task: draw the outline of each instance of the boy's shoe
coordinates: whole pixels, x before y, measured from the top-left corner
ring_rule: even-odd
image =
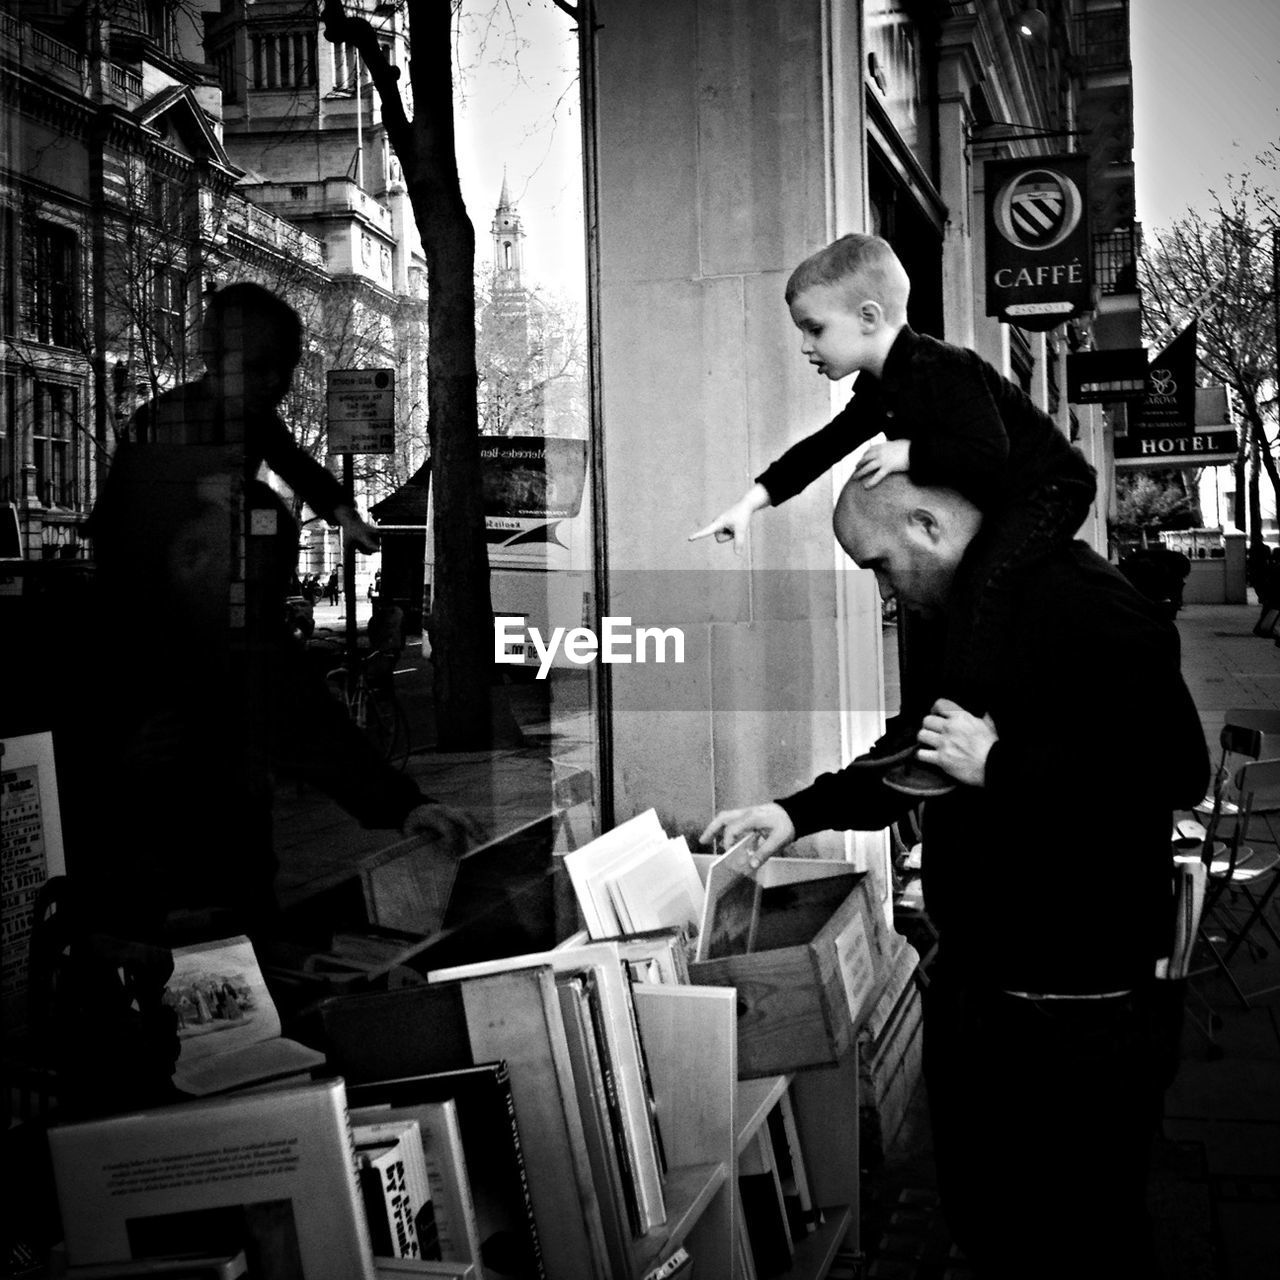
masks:
[[[957,784],[950,776],[937,767],[913,758],[906,762],[890,769],[882,779],[885,785],[904,794],[921,798],[937,797],[953,791]]]
[[[908,760],[918,748],[917,736],[920,726],[919,720],[899,714],[887,720],[885,733],[864,753],[850,762],[850,767],[884,769]]]

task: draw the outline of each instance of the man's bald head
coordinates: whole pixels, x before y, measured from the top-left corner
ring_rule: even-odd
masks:
[[[918,487],[902,473],[891,474],[870,489],[859,479],[850,479],[841,491],[833,515],[833,528],[840,545],[857,565],[875,572],[882,598],[896,597],[901,605],[924,613],[935,613],[945,605],[957,567],[981,524],[981,513],[970,501],[951,489]]]

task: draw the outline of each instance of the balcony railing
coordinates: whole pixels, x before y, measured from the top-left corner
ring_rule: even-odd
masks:
[[[83,74],[83,56],[71,47],[37,30],[29,28],[33,50],[45,58],[78,74]]]
[[[127,97],[142,98],[142,78],[141,74],[125,67],[112,63],[109,67],[110,82],[113,87]]]
[[[313,267],[321,267],[323,263],[319,241],[280,218],[245,201],[235,201],[227,205],[226,227],[248,238],[269,246],[287,256]]]
[[[22,27],[18,19],[8,13],[0,12],[0,40],[7,49],[15,50],[22,42]]]
[[[1138,293],[1137,262],[1141,244],[1141,227],[1136,225],[1119,228],[1093,237],[1093,262],[1095,283],[1104,297]]]

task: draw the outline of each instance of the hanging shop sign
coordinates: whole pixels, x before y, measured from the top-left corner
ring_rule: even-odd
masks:
[[[395,450],[394,412],[395,397],[394,369],[347,369],[327,371],[328,454],[390,454]]]
[[[1130,434],[1168,436],[1182,434],[1194,430],[1196,417],[1196,378],[1197,323],[1193,320],[1184,331],[1176,336],[1149,364],[1144,395],[1130,416]]]
[[[1087,156],[1073,155],[987,162],[985,168],[986,204],[986,313],[1025,329],[1047,330],[1092,308],[1091,245],[1087,212]]]
[[[1146,394],[1148,363],[1146,348],[1138,347],[1113,350],[1067,353],[1068,400],[1074,404],[1104,403],[1142,398]]]

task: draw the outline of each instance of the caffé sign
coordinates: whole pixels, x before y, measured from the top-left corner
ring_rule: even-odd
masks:
[[[1087,210],[1087,157],[1076,155],[986,162],[985,170],[986,200],[986,313],[1026,329],[1047,330],[1091,308],[1092,302],[1091,248]]]

